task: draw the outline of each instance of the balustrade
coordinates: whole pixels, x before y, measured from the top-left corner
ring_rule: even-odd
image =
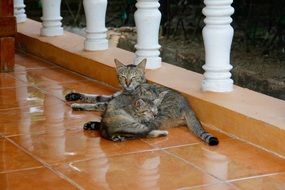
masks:
[[[158,0],[137,0],[136,6],[137,10],[134,15],[137,32],[137,44],[135,45],[136,51],[135,53],[136,55],[135,63],[138,63],[145,58],[147,58],[147,62],[146,67],[148,69],[156,69],[161,67],[161,58],[159,57],[160,53],[159,49],[161,47],[158,42],[159,33],[159,29],[161,18],[161,14],[158,8],[159,8],[160,4],[159,4]]]
[[[63,35],[63,31],[62,24],[61,22],[62,18],[60,15],[60,10],[61,0],[41,0],[42,4],[42,16],[41,18],[42,22],[41,35],[44,36],[58,36]]]
[[[234,12],[234,8],[230,6],[233,0],[203,0],[206,6],[202,12],[206,17],[204,21],[206,25],[203,29],[203,37],[205,49],[205,64],[202,68],[205,70],[204,77],[202,84],[203,91],[224,92],[228,92],[233,90],[233,82],[230,71],[232,67],[230,63],[230,53],[232,40],[234,31],[230,24],[232,20],[231,16]],[[135,46],[136,50],[135,54],[136,56],[134,62],[139,63],[142,59],[147,58],[146,69],[156,69],[161,67],[160,46],[158,42],[160,21],[161,21],[161,14],[158,8],[160,5],[158,0],[137,0],[136,5],[137,9],[134,16],[137,32],[137,42]],[[84,49],[90,51],[103,50],[108,49],[107,30],[105,26],[107,4],[107,0],[84,0],[83,2],[86,18],[86,39],[84,43]],[[62,0],[42,0],[43,10],[41,36],[56,36],[64,34],[61,26],[60,5]],[[24,8],[25,6],[23,0],[14,0],[15,5],[14,8],[18,23],[26,21],[26,17]]]
[[[223,92],[228,92],[233,90],[233,82],[230,71],[232,67],[230,63],[230,54],[231,46],[233,35],[233,29],[230,24],[232,20],[230,16],[234,13],[234,9],[231,6],[232,0],[205,0],[204,2],[206,5],[202,12],[206,17],[204,21],[206,25],[203,29],[203,37],[205,49],[205,64],[202,68],[205,70],[203,83],[202,84],[202,88],[204,91]]]
[[[25,5],[23,1],[24,0],[14,0],[14,15],[16,18],[17,23],[21,23],[26,21],[27,17],[25,13]]]
[[[84,0],[83,2],[86,18],[86,39],[84,45],[84,49],[89,51],[102,50],[108,49],[107,30],[105,26],[105,18],[107,6],[107,0]]]

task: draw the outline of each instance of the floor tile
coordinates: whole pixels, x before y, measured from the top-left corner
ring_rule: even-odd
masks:
[[[224,180],[233,179],[258,175],[278,172],[285,171],[285,160],[270,154],[245,143],[243,143],[237,140],[225,140],[215,147],[211,147],[206,145],[200,144],[190,146],[173,148],[167,150],[190,162],[194,164],[213,175],[219,178]]]
[[[22,81],[26,82],[30,85],[39,86],[46,86],[53,85],[58,83],[67,82],[74,82],[82,80],[86,80],[86,78],[82,76],[72,72],[59,68],[50,68],[46,69],[33,69],[21,72],[15,72],[13,76]]]
[[[21,81],[14,78],[14,77],[7,73],[0,73],[0,88],[10,88],[23,86],[27,86],[27,84]]]
[[[43,93],[39,90],[33,87],[25,86],[21,86],[23,87],[10,88],[6,88],[0,89],[0,95],[1,93],[0,100],[0,110],[7,109],[12,109],[21,107],[21,108],[25,107],[44,106],[55,105],[53,104],[61,101],[60,99],[56,100],[56,98],[50,95],[47,95]]]
[[[67,162],[92,158],[101,157],[111,156],[129,153],[139,152],[153,149],[150,146],[140,140],[136,140],[124,142],[114,142],[101,138],[98,132],[90,131],[92,132],[86,132],[81,129],[77,130],[68,131],[60,130],[56,131],[56,130],[49,131],[45,134],[33,135],[24,135],[12,137],[9,137],[16,143],[28,150],[33,154],[45,161],[49,163]]]
[[[144,139],[144,141],[151,145],[151,146],[163,148],[178,146],[179,146],[196,143],[203,143],[202,140],[201,140],[195,136],[194,135],[186,126],[182,126],[180,127],[168,129],[169,134],[167,135],[169,136],[158,138],[154,138]],[[217,131],[209,129],[207,129],[207,131],[218,137],[220,141],[225,139],[230,138],[227,136]]]
[[[52,64],[37,57],[31,56],[32,55],[28,55],[21,53],[16,53],[15,56],[15,64],[14,71],[17,72],[21,72],[26,71],[30,69],[42,69],[59,67],[54,64]]]
[[[63,100],[64,100],[64,96],[69,92],[74,91],[83,93],[94,94],[99,94],[110,95],[117,91],[112,88],[108,87],[95,81],[87,80],[84,80],[75,82],[58,83],[47,85],[40,85],[39,88],[50,94],[55,96]]]
[[[9,171],[14,170],[24,169],[28,168],[39,167],[41,166],[41,163],[32,158],[32,157],[21,150],[5,139],[4,138],[0,138],[0,173]]]
[[[65,180],[59,177],[47,169],[45,168],[39,168],[41,169],[37,169],[8,173],[6,173],[0,174],[0,189],[7,190],[54,190],[52,189],[61,190],[69,190],[78,189]]]
[[[240,189],[243,190],[284,190],[285,188],[285,173],[281,173],[283,174],[279,174],[265,177],[261,177],[250,179],[243,180],[239,181],[231,182]]]
[[[208,185],[196,186],[198,187],[182,188],[178,190],[239,190],[238,188],[231,184],[223,183],[217,183],[219,184]]]
[[[214,178],[194,168],[190,165],[188,165],[172,156],[159,151],[150,151],[152,152],[147,152],[107,158],[93,159],[93,160],[78,162],[58,166],[57,169],[86,189],[161,189],[165,190],[170,189],[175,189],[203,184],[212,184],[218,182]]]
[[[76,111],[72,111],[70,107],[66,105],[61,101],[49,106],[33,107],[28,107],[22,108],[17,109],[0,111],[0,133],[6,136],[9,135],[25,134],[26,135],[37,133],[54,133],[57,131],[61,131],[78,129],[82,130],[84,123],[92,120],[99,121],[101,120],[100,114],[93,112]]]
[[[1,93],[0,100],[0,109],[8,109],[20,107],[31,106],[41,105],[43,101],[45,95],[43,93],[36,89],[32,87],[24,86],[21,87],[0,89],[0,95]]]
[[[50,170],[44,167],[37,159],[52,165],[57,171],[63,173],[76,183],[84,189],[177,189],[184,190],[188,189],[201,190],[233,190],[240,189],[244,190],[255,189],[284,190],[285,172],[285,160],[253,147],[213,130],[208,130],[220,139],[220,146],[210,147],[204,144],[185,127],[170,129],[167,137],[151,139],[144,139],[117,143],[106,140],[100,137],[98,132],[85,131],[81,128],[85,122],[92,120],[100,121],[100,113],[72,111],[70,107],[64,100],[64,95],[69,91],[75,91],[94,94],[112,94],[115,90],[93,80],[89,80],[82,76],[36,58],[22,54],[16,54],[15,72],[9,73],[0,73],[0,189],[72,189],[76,188],[64,179],[68,179],[62,175],[60,177]],[[12,141],[31,153],[33,157],[26,153],[7,140]]]

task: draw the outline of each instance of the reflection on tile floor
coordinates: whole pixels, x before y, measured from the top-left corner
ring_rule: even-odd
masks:
[[[0,189],[152,189],[237,190],[235,189],[253,190],[266,189],[275,190],[285,189],[285,160],[252,146],[229,137],[217,131],[208,129],[218,137],[222,143],[216,147],[210,147],[203,144],[184,127],[177,128],[169,130],[170,136],[154,139],[144,139],[118,143],[111,142],[101,138],[97,132],[83,132],[82,125],[86,122],[92,120],[100,121],[100,114],[95,112],[76,112],[71,110],[69,105],[64,101],[64,93],[73,90],[89,93],[106,94],[112,94],[115,90],[87,78],[31,56],[18,53],[16,57],[15,73],[0,73]]]

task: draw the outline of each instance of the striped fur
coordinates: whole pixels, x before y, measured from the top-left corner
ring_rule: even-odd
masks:
[[[76,92],[72,92],[68,93],[65,97],[65,100],[70,101],[77,101],[80,103],[73,103],[71,106],[74,111],[96,111],[101,112],[105,111],[109,101],[110,101],[121,94],[121,91],[120,91],[118,92],[117,92],[112,95],[99,95],[82,93]]]
[[[133,65],[127,66],[115,59],[117,73],[120,84],[124,90],[117,95],[107,96],[101,96],[98,99],[98,95],[92,96],[78,93],[67,95],[66,100],[73,100],[88,101],[94,103],[99,102],[103,102],[107,103],[107,108],[103,115],[100,130],[102,136],[114,141],[138,138],[148,136],[157,136],[157,130],[162,137],[165,133],[164,129],[175,127],[181,125],[186,125],[194,134],[205,142],[210,145],[216,145],[219,143],[218,138],[207,132],[202,126],[188,102],[181,94],[171,89],[159,85],[147,83],[145,79],[145,69],[146,60],[142,61],[138,66]],[[158,106],[158,112],[154,119],[148,122],[140,122],[129,115],[121,108],[130,105],[134,98],[147,99],[154,102],[164,90],[168,92]]]
[[[103,114],[100,129],[102,136],[113,141],[122,141],[126,140],[139,138],[144,137],[156,137],[165,136],[169,133],[164,130],[155,130],[148,126],[149,123],[153,122],[153,121],[158,113],[157,109],[164,97],[168,92],[164,91],[165,92],[161,92],[155,100],[144,99],[132,97],[128,95],[122,95],[117,97],[109,102],[106,112]],[[96,122],[89,122],[85,127],[86,129],[90,129],[94,128],[97,129]]]

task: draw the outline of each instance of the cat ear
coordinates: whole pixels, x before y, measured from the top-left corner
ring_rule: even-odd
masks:
[[[160,93],[158,97],[158,98],[155,99],[154,102],[155,105],[158,106],[160,105],[165,96],[168,92],[169,91],[164,91]]]
[[[153,101],[155,106],[159,106],[161,104],[162,100],[163,99],[158,98]]]
[[[167,90],[165,91],[164,91],[159,94],[159,98],[162,99],[163,99],[165,95],[170,91]]]
[[[145,102],[141,99],[140,99],[136,101],[135,102],[134,106],[138,108],[144,106],[145,104]]]
[[[146,65],[147,59],[146,58],[144,59],[137,65],[138,67],[139,68],[143,70],[144,72]]]
[[[120,68],[125,67],[125,65],[117,59],[114,59],[114,60],[116,67],[117,72]]]

